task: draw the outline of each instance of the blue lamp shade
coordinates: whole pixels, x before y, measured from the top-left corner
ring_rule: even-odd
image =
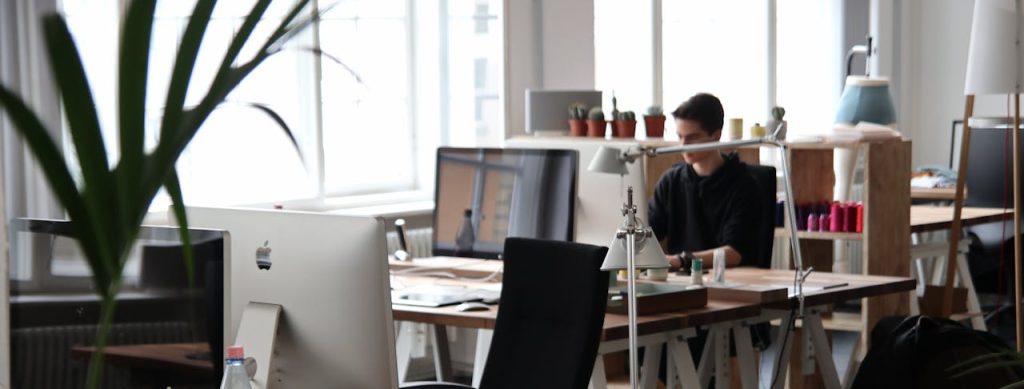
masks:
[[[835,123],[855,125],[862,121],[885,125],[891,125],[896,123],[896,115],[889,89],[888,79],[882,78],[869,78],[862,76],[849,76],[846,81],[846,85],[841,96],[836,116]]]

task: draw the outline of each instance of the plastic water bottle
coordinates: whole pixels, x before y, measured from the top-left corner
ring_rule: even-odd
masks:
[[[245,359],[244,350],[242,346],[229,346],[227,352],[227,357],[222,381],[220,389],[252,389],[251,381],[244,365]]]

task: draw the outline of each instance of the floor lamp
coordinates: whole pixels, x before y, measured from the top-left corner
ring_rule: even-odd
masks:
[[[796,227],[796,213],[788,157],[788,146],[776,138],[782,128],[781,123],[771,135],[754,139],[652,148],[648,147],[632,147],[624,151],[616,148],[603,146],[597,151],[588,168],[592,172],[616,174],[622,175],[627,173],[627,164],[635,162],[639,157],[736,148],[741,146],[766,145],[778,147],[783,155],[780,159],[783,172],[786,196],[785,202],[790,241],[794,255],[794,262],[796,269],[794,276],[794,288],[798,303],[798,317],[802,317],[804,307],[803,282],[813,269],[803,269],[802,257]],[[669,265],[651,229],[645,226],[636,216],[636,208],[632,200],[632,188],[629,187],[627,201],[622,210],[625,220],[622,227],[616,231],[601,270],[627,270],[628,316],[630,371],[631,388],[637,388],[638,378],[636,319],[635,268],[668,268]]]
[[[1019,175],[1020,171],[1020,141],[1019,137],[1021,84],[1024,65],[1020,43],[1024,21],[1021,0],[976,0],[968,56],[965,86],[965,108],[958,174],[955,193],[953,222],[949,237],[949,250],[943,304],[943,314],[949,316],[952,312],[953,281],[956,267],[951,263],[957,259],[958,242],[961,237],[961,213],[965,180],[967,169],[971,130],[970,119],[973,114],[975,95],[1013,95],[1014,116],[1011,129],[1013,148],[1013,191],[1014,211],[1013,215],[1015,304],[1016,343],[1018,352],[1024,350],[1024,331],[1022,331],[1021,290],[1020,191]]]

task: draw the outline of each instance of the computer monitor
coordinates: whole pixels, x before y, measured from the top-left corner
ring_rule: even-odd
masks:
[[[1012,184],[1013,167],[1012,162],[1012,135],[1009,131],[1009,126],[995,126],[979,123],[971,129],[969,160],[965,178],[967,194],[965,201],[965,206],[990,207],[1013,207]],[[952,170],[958,169],[963,126],[961,119],[953,122],[953,139],[950,156]],[[1021,172],[1021,179],[1024,179],[1024,172]]]
[[[519,137],[506,140],[507,147],[543,149],[574,149],[579,153],[578,168],[579,173],[577,195],[575,210],[575,241],[592,245],[607,246],[616,230],[623,223],[622,204],[626,202],[627,188],[634,187],[634,202],[637,206],[637,213],[642,221],[647,222],[647,206],[649,197],[645,189],[645,159],[641,158],[634,163],[626,165],[629,173],[621,177],[608,174],[591,172],[586,169],[599,148],[603,146],[613,147],[625,150],[631,147],[640,147],[640,142],[633,140],[611,140],[568,137]]]
[[[437,151],[432,249],[435,256],[459,255],[480,258],[500,258],[506,237],[519,237],[566,241],[572,241],[573,235],[578,153],[573,150],[549,150],[441,147]],[[466,217],[467,209],[471,217],[474,236],[470,250],[460,247],[457,237]]]
[[[83,348],[94,345],[99,314],[99,298],[93,290],[90,269],[72,234],[71,222],[39,219],[16,219],[10,225],[9,297],[9,313],[0,325],[7,347],[0,348],[3,372],[0,388],[83,387],[87,376],[88,351]],[[219,383],[223,362],[223,295],[224,237],[221,231],[190,229],[195,263],[194,286],[189,288],[178,228],[145,226],[140,229],[134,246],[129,253],[123,274],[124,285],[117,297],[116,314],[110,329],[109,347],[137,345],[146,349],[136,349],[137,360],[144,360],[148,351],[208,366],[208,371],[197,370],[188,378],[201,387]],[[124,366],[107,362],[102,387],[126,387],[130,382]],[[132,370],[132,380],[150,381],[154,377],[177,375],[180,371],[162,366]]]
[[[270,383],[270,388],[329,387],[397,387],[397,371],[384,226],[380,219],[289,211],[188,207],[189,225],[226,231],[227,250],[229,339],[235,339],[247,304],[254,302],[280,305],[283,313],[274,344],[273,361],[258,361],[257,384]]]

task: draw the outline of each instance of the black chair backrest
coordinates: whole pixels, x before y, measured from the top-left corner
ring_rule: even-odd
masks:
[[[1012,137],[1008,129],[994,128],[972,128],[966,180],[967,196],[965,200],[965,206],[994,207],[1013,207],[1012,184]]]
[[[761,268],[770,268],[774,239],[776,197],[777,185],[776,170],[773,166],[748,165],[748,170],[756,183],[763,200],[761,207],[761,221],[758,226],[757,250],[756,248],[757,257],[750,261],[745,259],[741,262],[745,265],[752,265]]]
[[[517,238],[509,238],[505,240],[503,283],[499,310],[489,353],[480,385],[481,389],[508,388],[587,388],[596,358],[605,314],[609,274],[599,270],[608,248],[575,243]]]

